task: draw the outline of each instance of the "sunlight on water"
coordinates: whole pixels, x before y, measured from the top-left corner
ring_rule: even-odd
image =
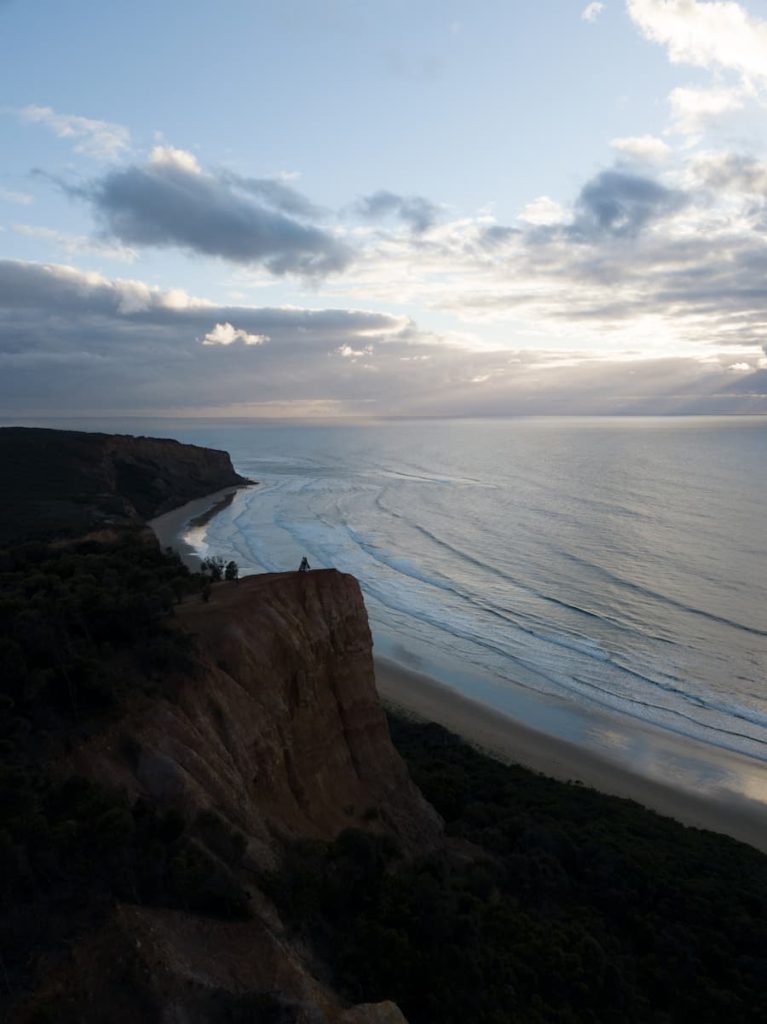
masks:
[[[762,419],[544,420],[402,423],[355,426],[201,426],[178,437],[229,449],[239,471],[260,481],[260,487],[242,493],[193,540],[252,572],[293,568],[305,553],[313,566],[332,566],[357,576],[362,583],[379,651],[440,678],[488,680],[497,702],[504,685],[517,684],[556,702],[623,715],[767,761],[767,550],[762,514],[767,501],[767,422]],[[604,746],[626,741],[607,732]]]

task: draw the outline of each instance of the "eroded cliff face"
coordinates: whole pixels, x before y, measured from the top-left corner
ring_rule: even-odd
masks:
[[[3,484],[0,506],[0,543],[38,537],[82,534],[110,522],[139,523],[189,501],[226,487],[248,483],[234,471],[228,453],[165,439],[34,428],[0,427],[0,474]]]
[[[173,700],[157,700],[74,751],[68,767],[150,801],[155,808],[179,810],[188,823],[211,813],[245,838],[246,850],[236,872],[248,891],[252,916],[246,921],[218,922],[197,915],[144,907],[121,907],[101,938],[74,952],[65,973],[50,984],[84,988],[95,1007],[109,994],[108,978],[117,970],[134,979],[126,987],[162,1012],[162,1021],[199,1022],[215,1019],[211,1005],[247,1006],[247,1001],[278,994],[285,1014],[274,1020],[325,1022],[403,1021],[393,1004],[347,1009],[315,975],[308,952],[294,946],[274,908],[258,887],[259,874],[278,863],[284,842],[298,838],[331,839],[348,826],[391,834],[410,852],[430,850],[441,838],[441,821],[410,780],[404,764],[393,747],[375,687],[370,630],[357,580],[330,569],[312,572],[257,576],[214,587],[209,604],[196,601],[180,608],[179,625],[197,636],[201,672],[178,682]],[[105,958],[118,967],[104,965],[105,975],[93,966]]]
[[[350,825],[389,831],[414,849],[434,840],[439,831],[437,817],[412,783],[390,740],[386,721],[375,687],[371,637],[361,592],[355,578],[330,569],[307,573],[265,574],[214,587],[210,602],[191,601],[179,610],[179,625],[198,638],[201,664],[200,678],[183,682],[173,700],[157,700],[149,709],[88,744],[77,755],[74,766],[157,802],[179,808],[187,819],[206,807],[214,810],[250,838],[253,858],[268,865],[279,841],[294,837],[331,838]]]

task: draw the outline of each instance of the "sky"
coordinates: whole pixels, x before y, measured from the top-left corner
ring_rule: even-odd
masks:
[[[543,0],[533,4],[496,0],[137,0],[0,0],[0,414],[5,418],[77,415],[328,417],[767,413],[767,2],[763,0]]]

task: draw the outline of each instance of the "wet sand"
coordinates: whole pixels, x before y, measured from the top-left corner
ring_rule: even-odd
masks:
[[[147,524],[153,531],[163,549],[170,547],[177,552],[186,566],[194,573],[200,570],[201,560],[193,546],[186,542],[185,536],[190,530],[197,529],[202,530],[213,517],[231,504],[236,493],[242,489],[242,485],[229,487],[192,501],[151,520]]]
[[[435,722],[457,734],[482,751],[507,763],[516,763],[562,781],[578,781],[601,792],[628,798],[685,824],[730,835],[767,853],[767,804],[730,791],[695,793],[670,783],[633,772],[599,753],[531,728],[498,711],[470,699],[432,678],[410,670],[385,659],[376,659],[376,675],[379,692],[385,703],[395,710],[425,721]],[[715,749],[685,743],[683,738],[672,740],[686,756],[721,758],[723,771],[731,771],[737,759]],[[629,723],[621,721],[621,729],[635,728]]]

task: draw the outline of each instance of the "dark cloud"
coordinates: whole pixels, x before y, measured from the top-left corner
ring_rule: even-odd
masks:
[[[263,179],[243,177],[224,169],[218,172],[218,179],[231,187],[251,194],[273,208],[294,216],[318,219],[323,216],[324,211],[310,201],[293,187],[279,179]]]
[[[132,246],[177,247],[200,254],[222,257],[241,264],[260,264],[276,275],[291,273],[317,277],[346,268],[353,254],[340,239],[308,221],[318,211],[294,189],[279,181],[243,178],[224,171],[213,175],[201,171],[191,155],[168,149],[158,149],[149,163],[112,171],[84,188],[68,190],[91,203],[105,235]]]
[[[87,274],[65,266],[47,265],[0,259],[0,315],[17,316],[31,311],[43,325],[49,316],[70,317],[73,322],[91,318],[116,318],[132,324],[187,327],[199,332],[214,326],[219,321],[236,322],[236,326],[252,333],[303,336],[323,343],[402,330],[402,318],[361,310],[329,309],[318,310],[286,308],[222,306],[189,298],[185,293],[160,291],[137,281],[108,279],[96,274]],[[0,336],[0,351],[7,336]]]
[[[756,368],[748,372],[737,373],[731,383],[725,389],[727,393],[762,399],[767,395],[767,369]],[[763,408],[763,402],[759,405]],[[756,411],[760,411],[759,406]]]
[[[631,174],[618,170],[607,170],[596,176],[583,187],[576,202],[576,216],[569,230],[576,239],[591,241],[601,238],[634,238],[650,223],[677,212],[689,201],[684,192],[667,188],[651,178]]]
[[[344,344],[355,351],[405,335],[408,320],[366,310],[261,308],[216,305],[193,300],[180,292],[163,292],[136,281],[117,281],[63,267],[0,260],[0,408],[76,408],[84,403],[95,409],[137,407],[195,407],[276,398],[299,399],[334,376],[334,364],[347,365],[333,354]],[[231,344],[204,344],[205,337],[216,333],[234,338]],[[247,336],[265,340],[249,345]]]
[[[191,413],[196,410],[273,409],[272,402],[301,416],[311,407],[391,415],[506,415],[530,413],[724,411],[767,409],[763,373],[733,374],[726,358],[716,365],[681,359],[614,364],[554,353],[470,350],[465,344],[426,334],[405,319],[363,310],[333,309],[310,310],[216,305],[193,300],[182,293],[155,290],[137,281],[112,280],[63,267],[0,260],[0,405],[5,415],[126,412]]]
[[[356,209],[367,219],[377,219],[391,215],[395,216],[405,223],[416,233],[422,233],[432,227],[437,220],[440,212],[440,207],[424,197],[418,196],[404,196],[385,190],[380,190],[361,199]]]
[[[746,194],[764,196],[767,192],[767,163],[758,160],[751,156],[737,153],[719,153],[705,156],[695,161],[694,170],[702,183],[714,189],[740,192]]]

